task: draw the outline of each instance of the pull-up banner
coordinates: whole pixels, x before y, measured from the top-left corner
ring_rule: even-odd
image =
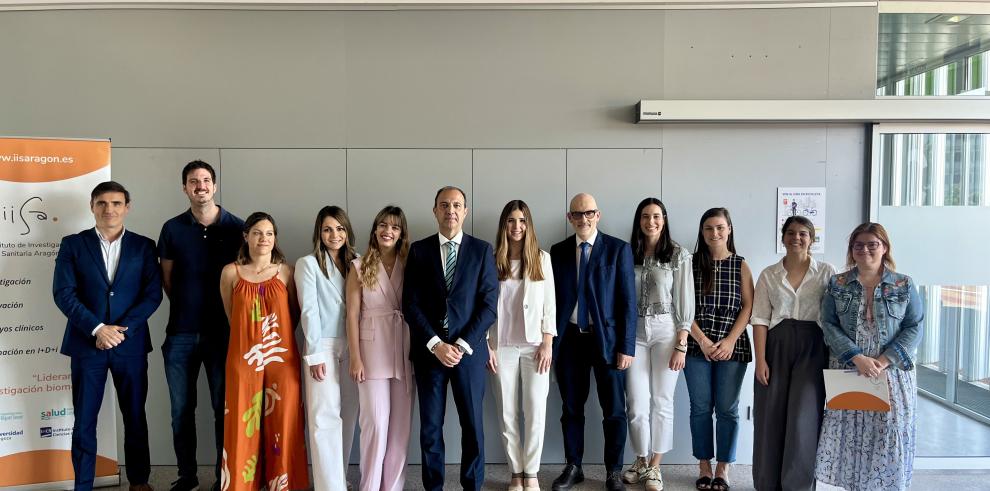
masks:
[[[0,138],[0,489],[71,489],[73,477],[70,453],[73,416],[69,358],[58,353],[67,320],[52,301],[52,288],[54,263],[62,237],[94,226],[94,218],[89,206],[90,192],[99,183],[110,179],[110,141],[16,138]],[[113,384],[108,384],[98,424],[97,486],[118,483]]]

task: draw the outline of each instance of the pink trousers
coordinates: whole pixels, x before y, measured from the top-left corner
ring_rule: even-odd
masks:
[[[361,491],[402,491],[405,479],[407,454],[411,429],[412,409],[415,392],[413,387],[405,381],[394,379],[366,380],[358,385],[360,410],[359,417],[361,462],[360,460],[361,478],[360,487]]]

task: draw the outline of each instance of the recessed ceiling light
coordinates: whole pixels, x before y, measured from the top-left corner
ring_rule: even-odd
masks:
[[[925,22],[927,24],[933,23],[940,24],[957,24],[961,23],[970,17],[970,15],[954,14],[940,14],[930,19]]]

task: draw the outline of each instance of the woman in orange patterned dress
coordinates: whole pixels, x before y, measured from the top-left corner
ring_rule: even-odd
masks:
[[[245,220],[244,239],[237,260],[224,268],[219,285],[231,329],[226,368],[226,410],[224,418],[224,447],[220,490],[253,491],[265,488],[269,491],[297,490],[309,488],[298,355],[293,333],[297,312],[292,268],[276,244],[277,229],[272,216],[256,211]]]

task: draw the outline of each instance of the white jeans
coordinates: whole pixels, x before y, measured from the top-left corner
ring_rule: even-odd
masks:
[[[635,356],[626,376],[626,396],[629,431],[632,449],[637,457],[650,457],[650,452],[664,454],[673,448],[673,425],[674,411],[673,398],[679,372],[669,370],[669,363],[676,340],[676,332],[672,317],[668,314],[638,318]]]
[[[502,346],[497,351],[497,373],[494,377],[495,393],[501,416],[502,437],[511,472],[536,475],[539,470],[543,446],[547,399],[549,391],[549,371],[541,374],[537,373],[537,364],[534,358],[539,346],[508,347]],[[524,435],[519,434],[520,421],[524,426]],[[522,398],[522,413],[520,416],[520,391]]]
[[[319,383],[311,377],[308,369],[304,372],[307,415],[315,491],[346,491],[345,473],[349,459],[358,415],[358,398],[356,385],[349,373],[349,358],[346,338],[325,338],[320,340],[320,350],[326,353],[326,378]]]

